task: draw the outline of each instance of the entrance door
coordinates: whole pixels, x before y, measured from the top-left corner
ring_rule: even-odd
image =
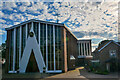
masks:
[[[26,72],[39,72],[38,66],[36,61],[35,56],[33,50],[32,50],[29,60],[26,70]]]

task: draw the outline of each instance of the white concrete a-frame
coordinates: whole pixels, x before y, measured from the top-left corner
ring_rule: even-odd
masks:
[[[34,34],[31,38],[29,34],[27,41],[26,39],[26,45],[24,50],[23,53],[20,63],[20,69],[19,67],[20,71],[19,69],[20,73],[25,73],[27,67],[30,57],[32,50],[33,50],[37,64],[37,65],[39,69],[40,73],[43,73],[43,67],[45,67],[45,65],[41,51],[38,43],[37,42],[36,37],[34,33],[33,28],[33,27],[32,25],[30,32],[33,32],[33,33]]]

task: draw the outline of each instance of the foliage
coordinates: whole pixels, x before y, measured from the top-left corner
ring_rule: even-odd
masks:
[[[89,66],[89,71],[93,71],[94,67],[93,69],[93,66]]]
[[[110,73],[106,70],[104,71],[100,68],[100,64],[99,63],[95,63],[91,65],[89,65],[88,71],[91,72],[95,73],[96,74],[106,75]]]
[[[5,58],[6,50],[6,40],[4,44],[3,42],[1,45],[1,50],[0,55],[2,55],[2,58]]]

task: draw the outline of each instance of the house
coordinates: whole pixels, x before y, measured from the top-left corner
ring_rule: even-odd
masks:
[[[13,73],[20,72],[18,73],[34,72],[38,72],[43,73],[44,69],[46,73],[57,73],[66,72],[69,70],[74,69],[77,67],[79,52],[78,47],[81,47],[78,45],[80,41],[77,38],[64,24],[38,20],[34,19],[32,19],[27,21],[26,21],[8,28],[6,28],[7,34],[7,46],[6,55],[6,73]],[[91,56],[91,40],[83,40],[82,43],[86,45],[81,46],[84,47],[84,51],[88,50],[87,51],[87,53],[82,53]]]
[[[98,62],[100,65],[100,69],[103,70],[114,71],[118,71],[120,66],[120,44],[112,40],[105,40],[101,42],[100,42],[97,49],[92,53],[93,58],[94,59],[90,61],[94,62]]]

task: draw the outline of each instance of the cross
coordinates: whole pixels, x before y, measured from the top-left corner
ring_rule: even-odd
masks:
[[[60,14],[56,13],[57,19],[57,24],[58,22],[58,18]]]

